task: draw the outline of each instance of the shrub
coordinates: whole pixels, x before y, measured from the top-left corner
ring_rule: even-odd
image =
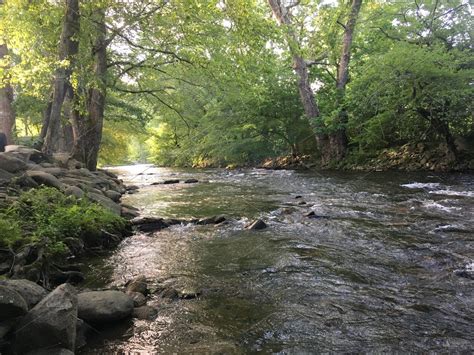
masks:
[[[86,199],[78,199],[72,196],[66,196],[55,188],[45,188],[35,189],[23,193],[15,203],[2,214],[2,222],[0,222],[0,237],[3,243],[9,245],[19,240],[24,244],[31,241],[42,242],[45,246],[46,252],[53,255],[63,253],[68,250],[62,240],[68,237],[73,237],[85,240],[97,240],[96,244],[100,244],[100,239],[104,232],[113,233],[121,232],[125,227],[125,220],[101,206]]]

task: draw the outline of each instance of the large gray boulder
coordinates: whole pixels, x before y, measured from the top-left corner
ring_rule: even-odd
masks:
[[[3,182],[11,180],[15,175],[2,169],[0,169],[0,182],[4,181]]]
[[[29,310],[38,303],[47,295],[47,291],[42,287],[35,283],[31,281],[23,279],[16,280],[8,280],[0,282],[0,285],[4,286],[17,292],[26,302]]]
[[[26,170],[27,166],[25,162],[9,153],[0,153],[0,169],[11,173],[15,173],[19,171]]]
[[[84,191],[79,188],[80,187],[74,186],[65,186],[63,191],[66,195],[70,196],[74,196],[77,198],[82,198],[84,195]]]
[[[27,171],[27,175],[33,179],[36,183],[41,184],[59,189],[62,189],[64,186],[64,184],[58,180],[55,176],[50,174],[43,171],[35,170],[31,171]]]
[[[33,148],[28,147],[19,145],[9,145],[5,147],[5,151],[10,153],[27,163],[31,160],[32,161],[36,163],[43,162],[41,161],[47,160],[47,159],[44,154],[40,151]]]
[[[22,354],[30,352],[54,347],[67,349],[73,351],[75,347],[76,335],[77,303],[77,298],[75,288],[68,284],[62,284],[55,289],[23,317],[16,328],[14,346],[17,353]]]
[[[0,321],[2,321],[17,317],[26,314],[28,309],[26,301],[23,299],[19,293],[5,286],[0,286]]]
[[[89,199],[99,204],[108,209],[115,214],[119,215],[120,217],[121,213],[121,206],[118,204],[114,202],[109,198],[103,195],[101,195],[97,193],[90,193],[87,195]]]
[[[87,322],[95,323],[100,322],[110,322],[119,320],[128,317],[132,314],[134,305],[133,301],[129,296],[124,293],[119,291],[108,290],[106,291],[97,291],[85,292],[78,295],[78,313],[79,317]]]

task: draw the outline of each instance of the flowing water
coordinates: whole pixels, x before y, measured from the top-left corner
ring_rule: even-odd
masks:
[[[474,176],[469,174],[349,173],[330,173],[257,170],[183,170],[135,166],[115,169],[126,182],[140,185],[139,193],[124,197],[124,202],[139,207],[143,215],[180,218],[195,218],[226,214],[230,223],[216,226],[179,225],[150,235],[137,234],[127,239],[107,257],[91,260],[87,280],[89,287],[120,286],[135,276],[145,274],[154,287],[171,287],[179,291],[201,293],[196,299],[170,301],[155,294],[148,303],[160,309],[156,321],[135,320],[108,331],[100,330],[83,353],[87,354],[130,353],[136,354],[173,353],[242,353],[399,352],[472,352],[474,344]],[[258,216],[268,222],[268,229],[248,232],[243,226]],[[198,184],[149,185],[170,178],[183,180],[191,177],[200,180]],[[318,218],[309,218],[304,215],[313,210]]]

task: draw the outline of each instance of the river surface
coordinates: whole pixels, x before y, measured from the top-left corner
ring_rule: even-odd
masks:
[[[140,186],[139,193],[124,196],[123,201],[139,208],[142,215],[180,218],[197,218],[225,214],[231,222],[217,226],[178,225],[152,234],[134,234],[108,255],[91,259],[86,281],[89,288],[120,286],[135,276],[143,274],[151,281],[151,287],[171,287],[179,291],[201,293],[196,299],[172,301],[153,294],[147,304],[158,307],[159,313],[155,321],[134,320],[111,329],[99,329],[83,354],[129,353],[134,354],[236,354],[256,352],[286,354],[333,352],[473,352],[474,346],[474,256],[474,174],[392,173],[331,173],[257,170],[191,170],[169,169],[139,165],[112,169],[127,183]],[[245,230],[244,225],[258,217],[268,223],[268,229],[258,231]],[[150,185],[163,180],[197,178],[198,184]],[[311,211],[321,218],[309,218],[304,215]]]

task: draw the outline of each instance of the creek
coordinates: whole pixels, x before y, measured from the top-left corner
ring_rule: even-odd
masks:
[[[385,352],[472,351],[474,328],[474,174],[399,173],[395,172],[360,173],[338,172],[203,169],[199,170],[158,168],[138,165],[111,169],[129,184],[136,184],[141,188],[136,194],[124,196],[123,201],[139,208],[142,215],[181,219],[206,217],[224,214],[229,222],[219,225],[178,225],[150,234],[136,233],[107,255],[90,259],[85,285],[92,288],[120,286],[137,275],[145,275],[154,287],[167,287],[199,294],[198,298],[170,301],[153,294],[148,304],[158,307],[159,314],[155,321],[134,320],[106,330],[99,330],[82,354],[124,353],[144,354],[163,353],[244,353]],[[259,217],[269,225],[262,231],[245,230],[244,225]],[[197,178],[200,183],[190,184],[150,185],[168,179],[184,179]],[[305,216],[310,211],[316,212],[313,218]]]

